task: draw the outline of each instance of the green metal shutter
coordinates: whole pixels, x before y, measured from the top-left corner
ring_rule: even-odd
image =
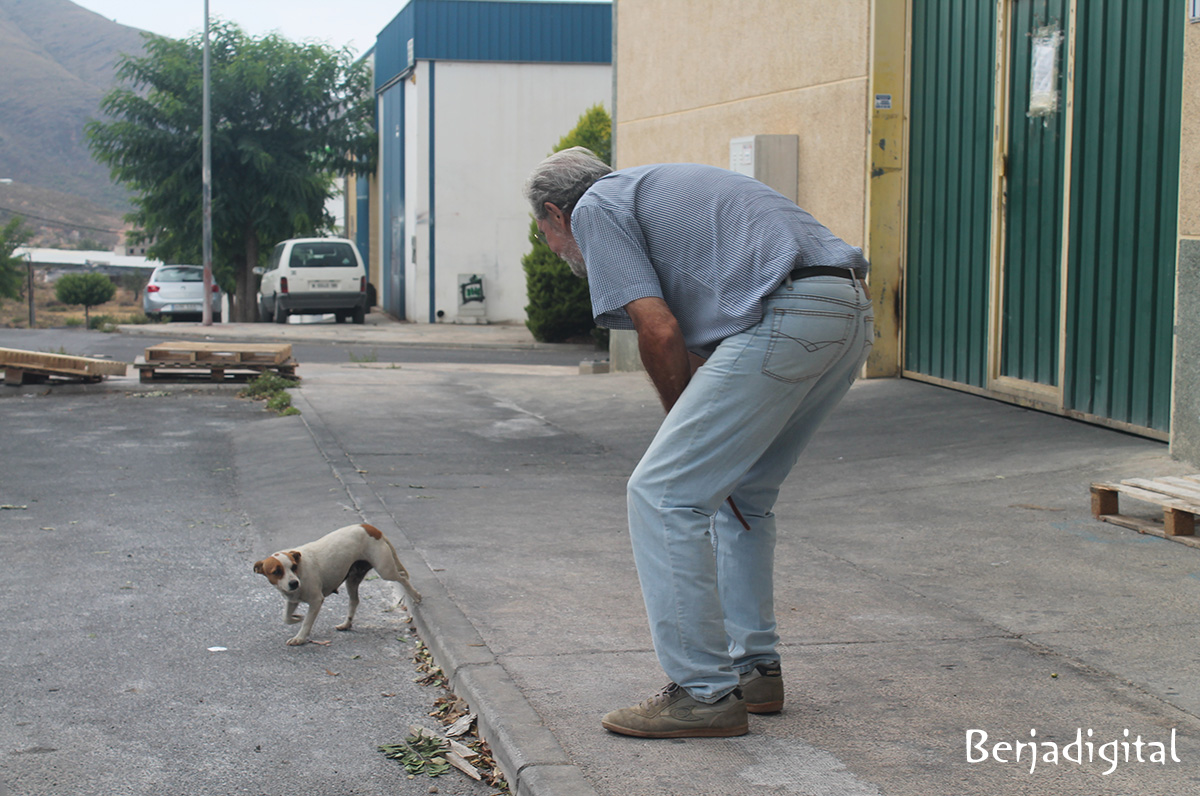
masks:
[[[1070,230],[1067,367],[1064,401],[1066,408],[1158,430],[1169,429],[1182,85],[1183,4],[1172,0],[1089,0],[1078,3]]]
[[[1011,7],[1009,118],[1008,126],[1005,245],[1000,366],[1000,375],[1047,385],[1057,385],[1059,365],[1063,188],[1065,156],[1065,58],[1069,10],[1067,0],[1016,0]],[[1064,36],[1058,49],[1056,89],[1059,93],[1059,110],[1047,116],[1029,117],[1033,47],[1039,29],[1054,29]]]
[[[995,34],[994,3],[989,0],[916,0],[913,4],[910,145],[905,332],[905,370],[984,388],[987,382],[987,311],[988,307],[994,40]]]

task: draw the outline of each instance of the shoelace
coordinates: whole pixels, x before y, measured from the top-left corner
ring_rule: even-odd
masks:
[[[642,702],[642,706],[649,708],[664,703],[678,692],[681,688],[676,683],[670,682],[658,692],[653,695]]]

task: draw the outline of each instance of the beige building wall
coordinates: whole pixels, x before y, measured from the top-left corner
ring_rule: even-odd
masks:
[[[1184,237],[1200,238],[1200,23],[1186,25],[1184,31],[1184,53],[1182,126],[1181,145],[1179,234]]]
[[[657,162],[698,162],[729,168],[729,143],[731,138],[759,134],[787,134],[799,136],[798,203],[851,244],[864,246],[868,131],[870,0],[689,0],[617,0],[616,156],[618,168]]]
[[[1178,234],[1179,242],[1176,276],[1175,339],[1170,447],[1172,456],[1200,467],[1200,24],[1187,24],[1184,29],[1183,99],[1182,112]]]

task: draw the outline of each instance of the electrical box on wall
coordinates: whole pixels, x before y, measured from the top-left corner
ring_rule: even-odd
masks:
[[[730,139],[730,169],[757,179],[785,196],[794,202],[798,202],[798,153],[799,141],[797,135],[753,135]]]

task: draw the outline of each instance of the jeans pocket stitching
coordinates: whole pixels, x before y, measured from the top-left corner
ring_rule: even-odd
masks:
[[[764,356],[761,372],[768,377],[789,384],[797,384],[818,378],[823,375],[841,356],[829,356],[819,369],[811,373],[794,377],[784,375],[773,369],[771,363],[779,344],[783,342],[790,342],[798,344],[810,354],[817,354],[828,349],[844,350],[849,339],[856,314],[850,313],[818,310],[783,308],[775,308],[769,344]],[[781,329],[782,324],[790,316],[817,317],[844,320],[844,326],[839,338],[815,342],[788,334]]]

